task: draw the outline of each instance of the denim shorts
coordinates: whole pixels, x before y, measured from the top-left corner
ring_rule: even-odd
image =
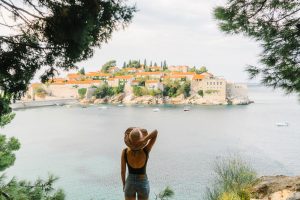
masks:
[[[149,182],[147,176],[148,175],[129,174],[128,175],[125,184],[124,195],[125,193],[125,198],[136,198],[136,194],[137,195],[139,199],[148,200],[150,189]]]

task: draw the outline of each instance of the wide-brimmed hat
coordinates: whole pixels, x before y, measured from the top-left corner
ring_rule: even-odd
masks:
[[[130,136],[133,132],[134,129],[139,129],[137,130],[141,133],[141,137],[145,137],[149,134],[148,133],[146,129],[142,129],[137,127],[131,127],[127,129],[124,134],[124,141],[127,146],[132,150],[138,150],[142,149],[146,146],[148,141],[146,141],[138,145],[136,145],[132,144],[131,139],[130,141]]]

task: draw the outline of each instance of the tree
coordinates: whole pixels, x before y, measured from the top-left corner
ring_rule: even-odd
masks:
[[[144,67],[147,67],[147,61],[148,60],[144,59]]]
[[[123,68],[126,68],[126,62],[123,63]]]
[[[102,66],[101,71],[107,73],[109,69],[110,68],[116,66],[116,60],[111,60],[107,62],[103,65]]]
[[[154,62],[154,66],[157,66],[157,64],[158,63]]]
[[[84,75],[85,75],[85,70],[83,66],[78,72],[79,74]]]
[[[95,0],[91,1],[79,0],[76,1],[72,0],[58,1],[52,0],[28,0],[20,1],[17,6],[13,1],[0,0],[0,27],[4,27],[11,30],[9,35],[5,35],[1,30],[0,41],[0,124],[2,127],[11,121],[14,115],[9,105],[11,101],[21,98],[27,90],[30,82],[39,69],[43,69],[44,73],[41,75],[41,79],[44,83],[57,74],[59,69],[65,70],[76,69],[75,63],[85,60],[93,56],[93,49],[100,46],[111,38],[113,32],[121,28],[125,28],[130,22],[136,9],[135,6],[130,6],[126,4],[126,0],[110,1],[112,0]],[[20,181],[13,179],[7,183],[4,180],[4,176],[0,176],[0,199],[12,199],[61,200],[65,198],[62,190],[54,191],[52,185],[56,178],[51,177],[46,181],[38,180],[33,183],[26,181]],[[5,169],[13,164],[14,160],[14,156],[13,152],[18,149],[17,140],[11,139],[7,141],[1,135],[0,152],[1,157],[0,166]],[[6,16],[13,16],[13,20],[5,20]]]
[[[208,71],[206,67],[205,66],[201,66],[203,67],[200,67],[200,69],[196,70],[196,73],[200,74]]]
[[[15,177],[8,181],[5,181],[5,176],[0,174],[0,199],[8,199],[6,200],[15,199],[30,199],[43,200],[47,199],[56,200],[63,200],[65,196],[62,190],[54,190],[53,185],[57,178],[53,176],[49,176],[48,180],[44,181],[40,179],[33,183],[28,181],[18,181]],[[13,165],[16,159],[15,152],[20,149],[20,144],[18,140],[13,137],[8,139],[5,135],[0,135],[0,172],[1,172]],[[15,114],[11,112],[11,108],[9,107],[7,102],[2,102],[11,100],[1,94],[0,94],[0,128],[2,128],[13,120]]]
[[[4,10],[14,17],[14,20],[10,20],[0,19],[0,26],[10,29],[15,34],[0,36],[0,88],[7,94],[8,92],[13,99],[19,99],[26,91],[28,85],[38,70],[42,68],[45,69],[40,79],[45,82],[50,78],[57,74],[59,69],[67,70],[76,68],[75,63],[85,60],[93,56],[93,48],[99,47],[110,39],[113,32],[121,27],[126,27],[130,22],[136,9],[134,6],[129,6],[125,4],[125,0],[114,1],[98,0],[88,1],[80,0],[76,1],[72,0],[59,1],[51,0],[24,0],[24,5],[15,5],[12,1],[0,0],[1,13]]]
[[[263,49],[263,51],[260,56],[260,61],[263,66],[248,66],[246,70],[250,75],[250,79],[260,75],[262,78],[262,83],[271,87],[284,89],[287,93],[294,92],[300,92],[300,21],[300,2],[297,0],[282,1],[274,0],[259,0],[255,1],[249,0],[242,1],[238,0],[228,0],[225,6],[215,8],[214,13],[216,19],[219,20],[219,26],[222,31],[229,34],[237,34],[241,33],[260,42]]]
[[[152,64],[152,60],[150,63],[150,67],[154,66]]]
[[[163,65],[163,70],[167,70],[168,69],[166,60],[164,60]]]
[[[114,91],[112,87],[108,86],[108,84],[104,84],[100,86],[95,90],[94,95],[95,96],[97,97],[95,98],[103,98],[107,96],[112,96],[114,95]],[[124,91],[122,90],[125,88],[122,88],[122,86],[118,89],[116,89],[116,93],[117,92],[120,90]]]
[[[128,65],[127,66],[127,67],[132,68],[140,68],[141,66],[139,61],[135,60],[131,61],[130,61]]]

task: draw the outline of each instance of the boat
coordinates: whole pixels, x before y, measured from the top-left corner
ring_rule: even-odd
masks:
[[[65,107],[70,108],[72,106],[70,105],[65,105]]]
[[[280,127],[283,126],[288,126],[289,125],[288,122],[279,122],[275,124]]]
[[[187,112],[185,111],[190,111],[190,108],[188,107],[184,107],[184,111]]]
[[[159,112],[161,110],[159,108],[155,108],[154,107],[153,112]]]
[[[97,108],[100,109],[105,110],[109,108],[106,106],[101,106]]]
[[[124,105],[123,104],[119,104],[118,107],[124,107]]]

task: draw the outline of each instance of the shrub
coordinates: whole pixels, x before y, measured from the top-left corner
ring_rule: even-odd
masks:
[[[45,97],[47,93],[45,89],[41,87],[39,87],[34,90],[36,95],[39,97],[44,98]]]
[[[178,81],[167,81],[165,84],[163,92],[163,96],[176,97],[178,95],[177,91],[180,87],[180,82]]]
[[[206,195],[206,200],[250,200],[250,191],[252,187],[256,182],[257,178],[256,172],[246,163],[242,161],[238,158],[230,158],[228,159],[224,159],[216,163],[214,170],[216,174],[214,183],[212,188],[208,189]]]
[[[162,91],[160,89],[156,90],[154,89],[150,89],[152,90],[148,90],[148,94],[152,96],[158,96],[162,94]]]
[[[144,89],[142,87],[138,86],[134,86],[133,88],[133,92],[135,96],[143,96],[144,94]]]
[[[178,95],[183,94],[185,98],[186,97],[190,96],[190,82],[186,81],[181,85],[180,85],[179,89],[178,89],[176,94]]]
[[[169,187],[167,187],[157,195],[154,196],[156,196],[155,199],[156,200],[160,199],[161,200],[168,200],[168,199],[173,197],[174,195],[174,191]]]
[[[189,81],[185,81],[181,83],[178,81],[167,81],[165,84],[163,94],[164,96],[175,97],[181,94],[183,94],[185,98],[186,97],[190,96],[190,83]]]
[[[203,90],[199,90],[198,93],[202,98],[204,95],[204,94]]]
[[[117,86],[119,87],[114,87],[113,90],[114,95],[119,94],[124,92],[124,87],[126,86],[122,85]]]
[[[112,87],[110,87],[106,84],[99,86],[95,91],[93,95],[97,97],[95,98],[103,98],[107,96],[113,96],[114,94]]]
[[[100,86],[95,90],[95,91],[93,95],[94,96],[97,98],[103,98],[107,96],[112,96],[123,92],[124,90],[124,85],[120,85],[117,87],[111,87],[107,85],[109,84],[104,84]]]
[[[86,88],[82,88],[78,89],[78,92],[79,96],[81,99],[85,97],[87,90]]]
[[[218,90],[206,90],[205,93],[208,94],[218,93]]]

